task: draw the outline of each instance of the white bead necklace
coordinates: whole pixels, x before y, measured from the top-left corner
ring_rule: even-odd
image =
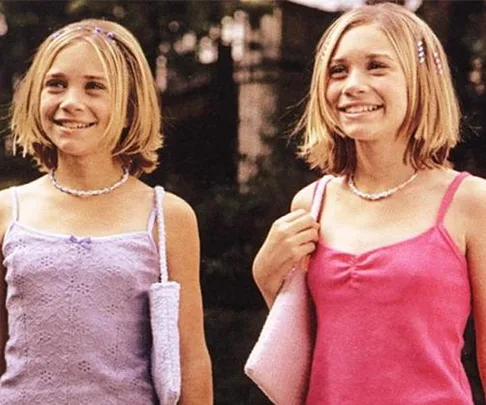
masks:
[[[373,193],[366,193],[361,191],[357,189],[354,183],[353,176],[349,176],[348,181],[348,185],[353,193],[361,198],[368,200],[374,201],[386,198],[394,194],[412,182],[417,176],[418,172],[417,171],[412,174],[412,176],[402,183],[395,187],[381,192]]]
[[[123,168],[123,174],[120,180],[109,186],[101,189],[85,190],[78,190],[69,188],[59,183],[55,176],[55,170],[49,170],[48,176],[53,186],[60,191],[74,196],[81,197],[88,197],[97,196],[101,195],[106,194],[123,185],[127,181],[129,176],[129,172],[128,168]]]

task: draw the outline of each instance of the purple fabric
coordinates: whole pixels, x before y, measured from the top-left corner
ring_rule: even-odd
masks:
[[[30,228],[14,221],[6,234],[3,249],[7,286],[7,307],[9,319],[9,337],[5,352],[7,369],[0,381],[0,405],[51,404],[62,405],[157,404],[150,374],[150,359],[151,337],[149,320],[148,289],[159,277],[158,254],[150,230],[107,237],[79,238],[72,236],[55,235]]]

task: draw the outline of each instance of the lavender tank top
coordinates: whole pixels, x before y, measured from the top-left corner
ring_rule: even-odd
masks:
[[[7,367],[0,380],[0,405],[48,404],[65,405],[107,405],[111,404],[148,405],[157,403],[150,374],[150,357],[151,339],[147,290],[159,278],[158,252],[152,237],[152,230],[157,210],[154,208],[146,231],[121,234],[112,236],[80,238],[72,235],[58,235],[33,229],[18,222],[18,203],[15,189],[13,189],[13,220],[4,238],[3,250],[7,287],[6,307],[8,312],[9,336],[5,351]],[[156,192],[164,192],[160,186]]]

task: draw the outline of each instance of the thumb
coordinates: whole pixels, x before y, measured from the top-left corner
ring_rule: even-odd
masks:
[[[309,262],[309,256],[307,255],[299,261],[296,266],[298,268],[302,270],[303,270],[307,271]]]

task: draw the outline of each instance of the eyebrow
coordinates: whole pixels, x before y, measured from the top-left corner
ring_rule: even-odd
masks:
[[[385,53],[372,53],[366,55],[366,59],[370,60],[373,59],[379,58],[383,58],[387,59],[392,62],[395,62],[395,58],[394,60],[389,54]],[[337,59],[333,59],[332,58],[331,63],[342,63],[346,61],[346,58],[338,58]]]
[[[94,75],[84,75],[83,78],[87,80],[95,80],[100,81],[107,82],[107,80],[104,76]],[[62,73],[47,73],[45,77],[46,78],[66,78],[66,75]]]

